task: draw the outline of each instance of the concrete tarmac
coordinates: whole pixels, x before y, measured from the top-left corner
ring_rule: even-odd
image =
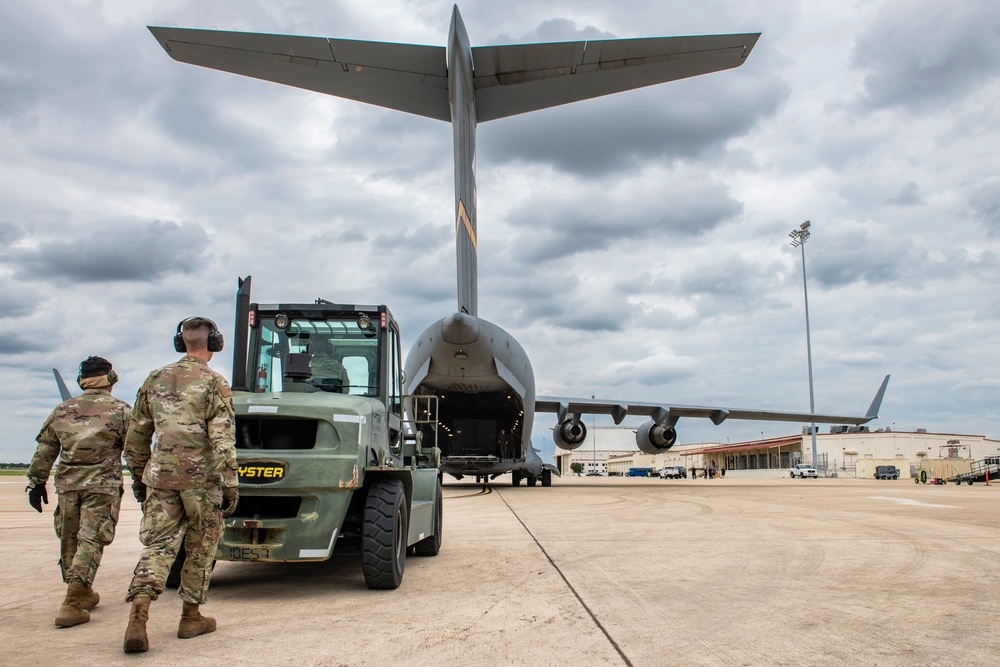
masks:
[[[217,632],[185,641],[175,638],[182,603],[169,589],[150,609],[150,652],[125,656],[121,650],[129,606],[122,600],[141,548],[136,535],[141,511],[127,492],[115,542],[107,549],[94,586],[103,596],[89,624],[59,630],[52,623],[65,590],[57,568],[58,543],[51,526],[56,494],[41,516],[29,508],[22,477],[0,477],[0,664],[13,665],[440,665],[994,665],[1000,654],[1000,489],[997,485],[923,486],[908,480],[674,480],[571,477],[553,480],[553,487],[511,488],[508,476],[485,492],[480,484],[445,481],[444,544],[437,558],[408,557],[403,585],[395,592],[366,589],[358,556],[341,556],[319,564],[218,563],[203,612],[218,619]]]

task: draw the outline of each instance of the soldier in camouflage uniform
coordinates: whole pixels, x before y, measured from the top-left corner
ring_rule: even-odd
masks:
[[[133,492],[144,507],[139,536],[144,547],[126,598],[133,603],[124,642],[124,652],[143,652],[149,650],[145,626],[150,605],[163,591],[167,574],[182,543],[187,556],[181,575],[179,594],[184,604],[177,637],[190,638],[216,630],[216,620],[201,615],[198,607],[206,601],[214,556],[221,535],[223,518],[232,514],[238,501],[234,414],[230,388],[224,377],[210,369],[207,362],[223,347],[222,336],[213,322],[204,318],[190,318],[179,323],[174,348],[186,354],[181,360],[152,372],[138,391],[123,455],[134,475]],[[155,432],[155,448],[150,447]]]
[[[317,349],[311,356],[310,363],[311,378],[322,386],[326,386],[345,394],[350,383],[346,369],[342,362],[335,357],[333,346],[329,340],[324,343],[314,344]],[[339,383],[331,384],[325,380],[339,381]]]
[[[55,531],[61,542],[60,570],[68,591],[55,620],[55,626],[68,627],[89,622],[91,609],[98,604],[100,597],[91,587],[105,547],[113,541],[122,495],[122,450],[129,423],[130,405],[110,395],[117,378],[109,361],[99,357],[89,357],[81,363],[78,382],[84,394],[61,403],[48,417],[36,439],[38,446],[28,472],[29,504],[40,513],[42,502],[48,503],[46,485],[53,463],[59,458],[55,479],[58,502],[54,515]]]

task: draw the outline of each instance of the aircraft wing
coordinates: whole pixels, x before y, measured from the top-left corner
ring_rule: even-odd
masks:
[[[52,370],[59,389],[62,401],[65,402],[73,397],[58,370],[54,368]]]
[[[890,376],[886,375],[865,416],[850,416],[788,412],[754,409],[680,405],[669,403],[636,403],[557,397],[536,397],[535,412],[557,413],[560,423],[570,415],[594,414],[611,415],[617,425],[628,415],[650,416],[655,422],[673,426],[680,417],[709,419],[717,426],[727,419],[770,421],[784,421],[806,423],[862,424],[877,418]]]
[[[624,91],[737,67],[743,64],[761,33],[604,40],[517,45],[472,47],[477,118],[481,122]]]
[[[150,31],[171,57],[178,61],[399,110],[444,121],[451,121],[445,47],[326,38],[195,29],[151,27]]]

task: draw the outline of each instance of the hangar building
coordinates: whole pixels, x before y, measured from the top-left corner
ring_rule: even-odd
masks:
[[[653,456],[638,451],[635,445],[634,427],[589,427],[586,441],[578,449],[571,452],[557,449],[554,456],[556,465],[563,474],[570,474],[572,462],[581,462],[585,470],[596,469],[612,475],[622,475],[631,467],[662,467],[680,465],[690,470],[707,468],[726,469],[726,476],[739,478],[787,476],[789,468],[799,463],[814,463],[821,476],[872,478],[876,465],[893,465],[899,469],[901,478],[911,477],[921,470],[926,470],[929,476],[948,477],[970,471],[972,462],[1000,456],[1000,440],[988,438],[982,435],[929,433],[922,429],[911,432],[900,432],[883,429],[871,431],[834,426],[829,433],[817,433],[817,462],[812,462],[812,442],[808,427],[803,427],[803,433],[731,444],[709,443],[678,445],[664,453]]]

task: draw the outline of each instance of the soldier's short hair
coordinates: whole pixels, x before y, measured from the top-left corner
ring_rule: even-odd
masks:
[[[107,360],[101,357],[95,356],[90,356],[81,362],[79,376],[82,378],[95,377],[109,374],[112,369],[112,364]]]
[[[182,337],[187,351],[207,350],[208,346],[208,337],[214,328],[211,322],[200,318],[191,318],[183,323]]]

